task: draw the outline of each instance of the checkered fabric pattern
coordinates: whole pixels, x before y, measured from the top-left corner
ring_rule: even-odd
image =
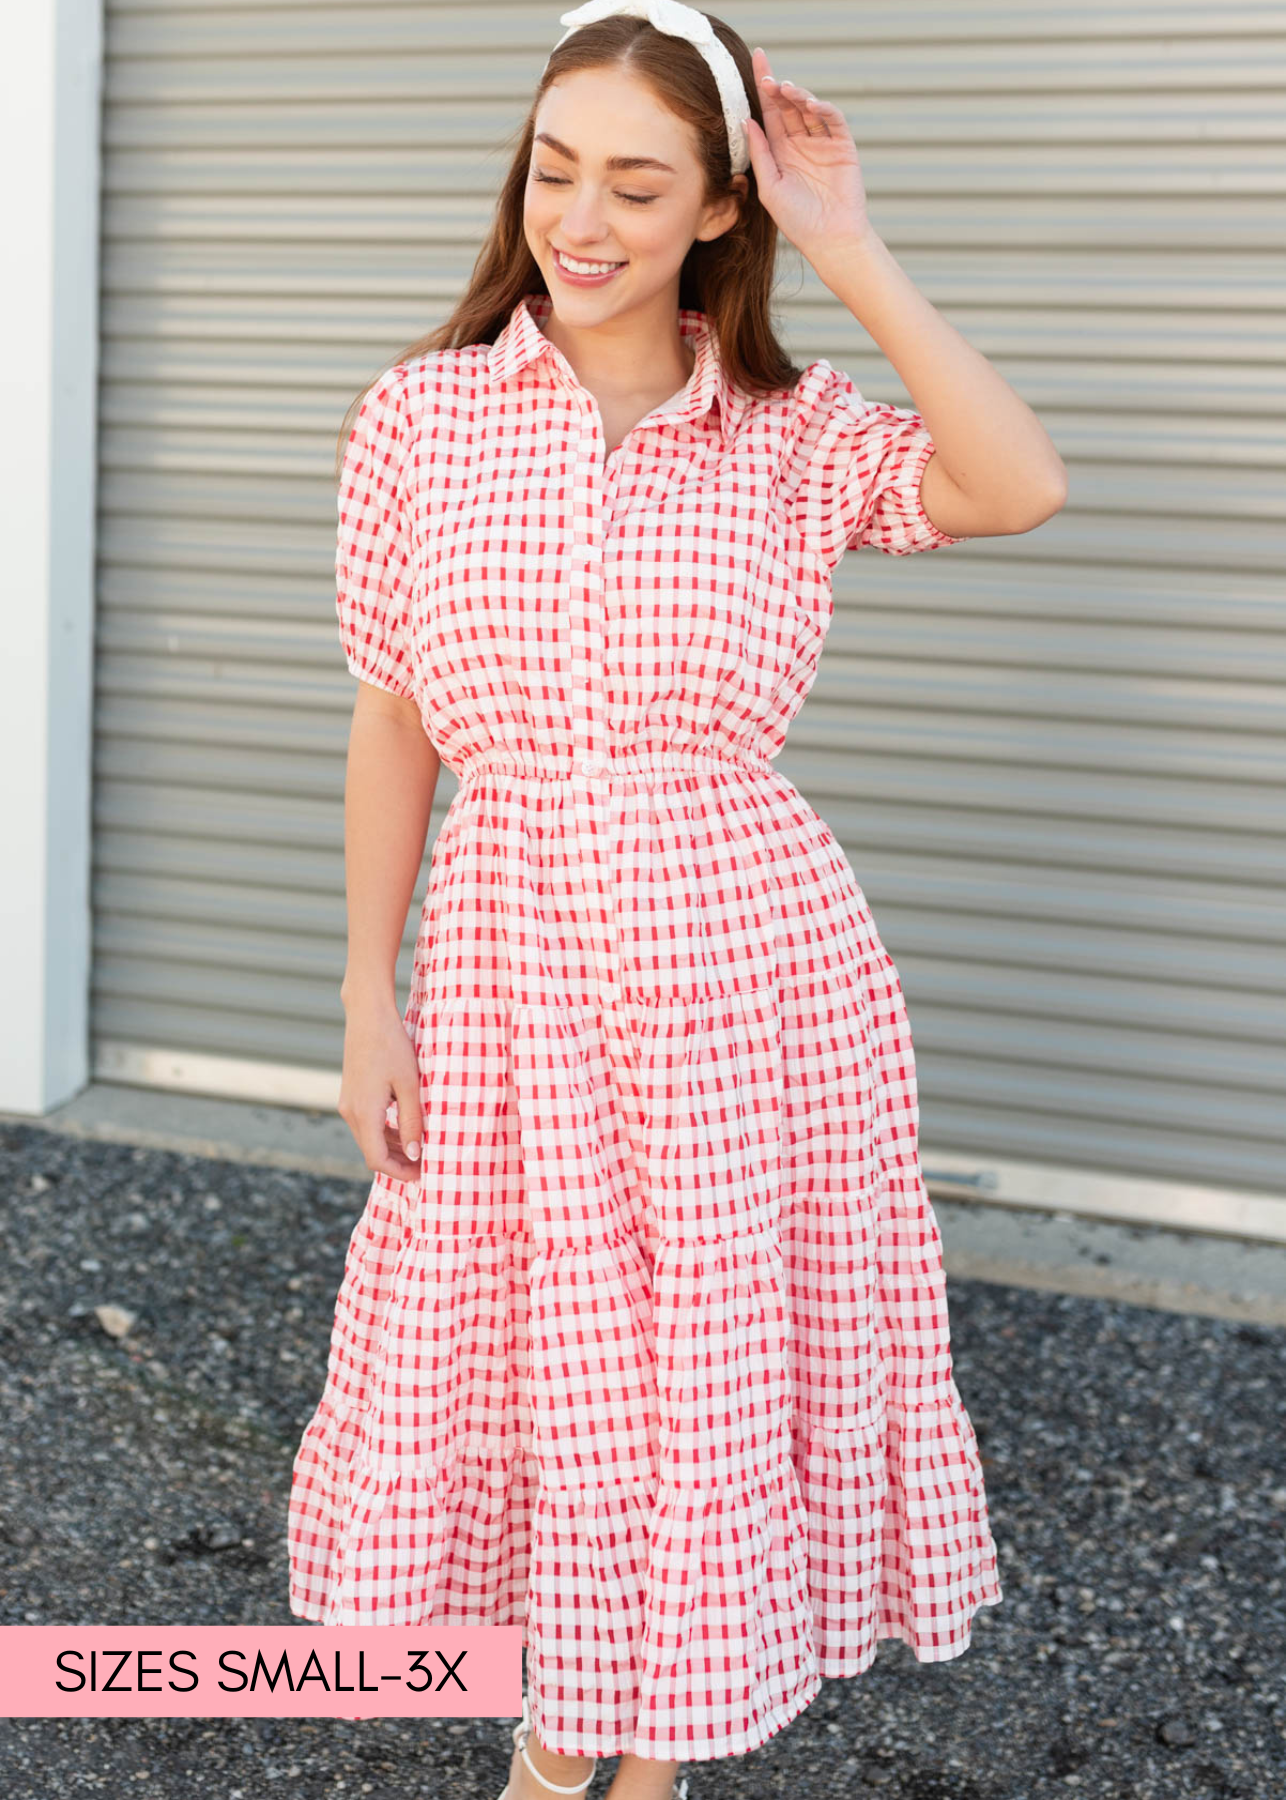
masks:
[[[725,379],[706,316],[679,312],[696,363],[685,387],[609,449],[596,403],[543,330],[550,296],[525,295],[496,339],[398,364],[368,393],[349,444],[339,498],[338,617],[351,673],[417,703],[426,731],[460,782],[433,849],[404,1021],[418,1053],[424,1121],[422,1173],[411,1183],[376,1176],[348,1247],[323,1393],[296,1455],[289,1521],[291,1611],[317,1623],[522,1625],[536,1735],[557,1753],[703,1760],[753,1751],[792,1720],[830,1678],[860,1674],[891,1635],[929,1662],[962,1653],[977,1609],[1002,1599],[975,1435],[953,1380],[940,1239],[919,1163],[915,1062],[900,982],[852,869],[830,829],[772,762],[812,683],[831,614],[831,572],[848,547],[902,554],[952,543],[924,514],[918,484],[934,445],[917,413],[870,402],[823,360],[779,397],[749,397]]]

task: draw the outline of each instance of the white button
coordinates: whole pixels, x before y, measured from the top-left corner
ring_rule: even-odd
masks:
[[[590,756],[583,759],[580,764],[581,772],[589,777],[601,773],[604,767],[603,759],[596,756]]]

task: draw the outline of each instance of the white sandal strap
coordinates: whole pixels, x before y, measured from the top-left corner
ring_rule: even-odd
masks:
[[[523,1762],[534,1777],[546,1788],[556,1793],[567,1794],[577,1794],[583,1792],[590,1784],[594,1778],[595,1770],[581,1783],[570,1786],[562,1786],[548,1781],[535,1767],[528,1755],[526,1745],[524,1741],[521,1752]]]
[[[536,1769],[527,1752],[526,1739],[533,1729],[533,1723],[528,1695],[524,1689],[522,1700],[522,1718],[513,1733],[514,1744],[520,1749],[523,1762],[535,1779],[552,1792],[564,1794],[578,1794],[584,1791],[593,1780],[596,1769],[592,1770],[586,1780],[573,1786],[564,1786],[552,1783]]]

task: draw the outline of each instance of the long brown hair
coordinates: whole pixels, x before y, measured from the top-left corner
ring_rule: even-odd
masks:
[[[703,171],[707,204],[734,191],[727,131],[716,83],[707,62],[690,42],[658,31],[647,19],[632,15],[612,15],[578,29],[553,54],[538,84],[497,203],[491,229],[479,253],[468,288],[445,323],[407,347],[381,373],[430,352],[495,341],[518,301],[528,292],[549,292],[523,230],[524,198],[539,102],[550,82],[575,70],[619,65],[642,78],[669,109],[692,126]],[[679,307],[703,310],[714,333],[726,379],[753,395],[792,389],[803,371],[790,360],[773,329],[769,312],[779,231],[759,199],[753,167],[746,169],[747,193],[735,223],[713,241],[694,240],[680,271]],[[704,15],[738,67],[754,118],[763,125],[750,50],[735,30],[711,14]],[[356,413],[377,376],[353,399],[338,436],[337,479]]]

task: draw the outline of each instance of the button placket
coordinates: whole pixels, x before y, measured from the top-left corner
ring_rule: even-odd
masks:
[[[586,899],[585,926],[590,937],[601,997],[606,1006],[619,997],[619,932],[611,881],[610,858],[612,799],[608,774],[604,679],[606,631],[603,563],[604,469],[598,455],[603,440],[597,407],[583,392],[576,401],[580,413],[578,451],[575,467],[571,620],[573,636],[572,691],[573,802],[580,845],[580,880]]]

